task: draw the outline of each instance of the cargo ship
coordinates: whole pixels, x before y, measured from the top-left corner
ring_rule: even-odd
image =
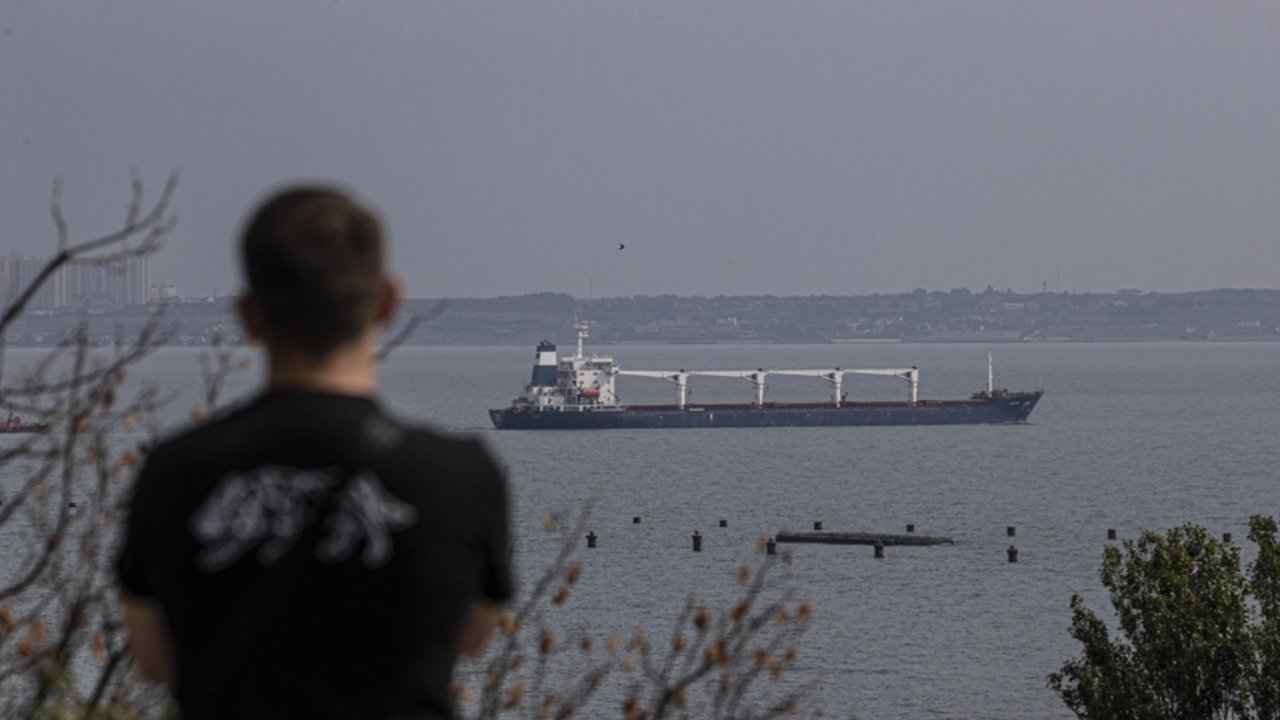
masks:
[[[577,349],[572,357],[558,358],[555,344],[544,341],[538,345],[531,381],[509,407],[488,411],[496,429],[596,429],[919,425],[1024,423],[1043,395],[1043,388],[1032,392],[1014,392],[994,388],[990,353],[986,389],[964,399],[919,399],[919,372],[917,368],[870,368],[718,370],[626,370],[618,368],[611,357],[583,354],[583,344],[588,335],[587,323],[576,323]],[[754,403],[695,404],[687,402],[689,379],[696,376],[740,378],[754,385]],[[831,400],[815,402],[765,402],[766,379],[770,376],[799,376],[825,380],[831,386]],[[620,375],[664,380],[676,386],[675,404],[619,404],[615,380]],[[841,387],[846,375],[870,375],[897,379],[906,382],[906,400],[848,401]]]

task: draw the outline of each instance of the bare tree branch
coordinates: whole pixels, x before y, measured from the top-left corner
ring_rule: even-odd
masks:
[[[139,420],[154,413],[161,399],[157,389],[143,388],[126,401],[120,397],[127,371],[165,342],[165,307],[158,307],[134,339],[105,353],[91,348],[87,313],[82,315],[69,336],[47,352],[19,377],[3,377],[4,335],[61,266],[70,262],[108,265],[155,252],[175,223],[168,210],[178,179],[174,174],[155,203],[147,207],[141,181],[135,170],[131,178],[131,197],[121,229],[83,242],[74,242],[62,209],[62,182],[55,179],[50,213],[57,233],[57,254],[42,267],[0,317],[0,405],[35,417],[31,426],[45,430],[21,436],[5,434],[0,449],[0,530],[21,550],[8,557],[0,581],[0,717],[61,717],[74,710],[75,716],[100,717],[106,702],[114,714],[127,699],[148,694],[123,671],[126,650],[119,634],[114,585],[109,568],[116,517],[127,500],[127,486],[119,480],[139,461],[146,441],[133,442]],[[72,671],[90,673],[79,681],[71,680]]]
[[[148,254],[158,250],[162,238],[172,230],[177,219],[166,215],[178,181],[178,175],[175,171],[169,178],[158,200],[144,216],[139,217],[143,199],[141,182],[135,174],[133,181],[133,197],[126,215],[126,224],[117,231],[73,245],[70,240],[68,227],[61,208],[62,198],[62,183],[60,178],[55,179],[51,207],[51,211],[58,235],[58,252],[45,265],[0,317],[0,336],[6,331],[16,317],[20,315],[34,296],[57,269],[73,259],[119,244],[139,235],[143,236],[142,244],[136,248],[123,248],[104,259],[118,259]]]
[[[426,312],[412,314],[401,329],[375,353],[375,361],[380,362],[384,361],[390,354],[411,337],[420,325],[434,320],[444,314],[448,307],[448,300],[441,300]]]

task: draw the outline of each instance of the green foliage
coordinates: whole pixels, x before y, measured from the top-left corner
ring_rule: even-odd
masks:
[[[1242,571],[1239,547],[1215,539],[1202,527],[1187,525],[1161,533],[1146,531],[1137,541],[1125,540],[1122,550],[1109,544],[1104,552],[1100,578],[1116,614],[1115,633],[1075,594],[1072,599],[1071,635],[1084,646],[1080,657],[1068,661],[1049,677],[1049,685],[1078,717],[1093,720],[1134,720],[1222,718],[1280,719],[1280,551],[1275,520],[1254,516],[1249,537],[1260,549],[1247,574]]]
[[[1251,673],[1250,684],[1254,714],[1258,719],[1275,720],[1280,719],[1280,544],[1277,540],[1277,523],[1273,518],[1256,516],[1251,519],[1249,537],[1258,547],[1258,555],[1249,570],[1249,590],[1256,604],[1259,620],[1252,628],[1253,642],[1257,657]]]

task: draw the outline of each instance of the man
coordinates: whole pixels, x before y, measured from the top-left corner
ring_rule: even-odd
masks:
[[[298,188],[279,193],[258,210],[244,232],[241,249],[248,290],[236,307],[248,333],[266,345],[270,380],[264,393],[239,410],[158,445],[140,472],[118,565],[124,614],[137,664],[145,675],[172,686],[184,720],[248,718],[448,718],[447,687],[457,653],[477,650],[494,625],[500,603],[511,596],[505,481],[480,444],[406,426],[387,416],[372,398],[376,382],[374,352],[380,330],[394,314],[399,287],[384,274],[379,224],[372,215],[342,193],[326,188]]]

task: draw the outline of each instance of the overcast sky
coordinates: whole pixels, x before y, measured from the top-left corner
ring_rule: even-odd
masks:
[[[554,291],[587,297],[673,294],[849,294],[994,286],[1022,291],[1097,291],[1280,287],[1280,2],[1155,2],[610,2],[134,1],[0,0],[0,251],[48,252],[54,239],[48,212],[51,178],[61,174],[72,231],[86,237],[120,222],[133,166],[156,191],[172,168],[181,171],[178,232],[152,268],[152,279],[192,296],[239,288],[231,243],[249,207],[269,189],[292,179],[328,179],[352,187],[379,209],[389,227],[395,266],[413,297],[478,296]]]

